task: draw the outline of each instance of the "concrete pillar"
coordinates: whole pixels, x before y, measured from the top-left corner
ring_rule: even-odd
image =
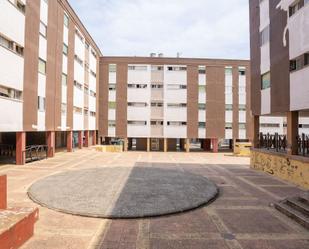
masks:
[[[298,143],[297,138],[299,134],[298,135],[299,123],[299,113],[296,111],[292,111],[294,112],[288,112],[287,115],[287,153],[290,155],[297,155],[298,153]]]
[[[211,139],[205,139],[204,142],[204,150],[207,151],[211,151]]]
[[[96,145],[97,144],[97,140],[96,131],[93,131],[93,144],[91,145]]]
[[[78,145],[79,149],[82,149],[83,147],[83,131],[78,131]]]
[[[254,116],[253,121],[253,139],[252,143],[254,148],[259,148],[259,134],[260,128],[259,130],[260,126],[260,117],[258,116]]]
[[[0,175],[0,211],[1,209],[3,210],[7,209],[7,176],[5,175]]]
[[[217,138],[213,138],[212,140],[211,138],[212,144],[212,152],[214,153],[218,153],[218,139]]]
[[[187,153],[191,152],[190,151],[190,139],[186,139],[185,142],[185,148]]]
[[[147,152],[150,152],[150,138],[147,138]]]
[[[72,152],[73,150],[73,131],[67,131],[67,152]]]
[[[53,131],[47,131],[46,134],[46,141],[48,149],[48,153],[47,154],[49,158],[50,156],[50,158],[55,156],[55,132]]]
[[[89,131],[87,130],[88,131],[84,131],[85,141],[84,147],[85,145],[85,147],[89,147]]]
[[[24,165],[26,161],[25,155],[26,156],[24,152],[26,147],[26,133],[24,132],[17,132],[16,135],[16,165]]]
[[[168,152],[168,139],[166,138],[164,138],[164,152]]]
[[[124,144],[123,148],[124,146],[123,151],[126,152],[128,151],[128,138],[124,138],[123,140],[124,142],[123,146]]]

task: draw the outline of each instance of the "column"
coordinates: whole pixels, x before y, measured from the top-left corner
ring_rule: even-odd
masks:
[[[26,144],[26,133],[24,132],[17,132],[16,135],[16,165],[24,165],[26,160],[24,150],[25,152]]]
[[[67,131],[67,152],[72,152],[73,150],[73,131]]]
[[[97,143],[96,131],[93,131],[93,145],[96,145]]]
[[[0,210],[5,210],[7,207],[7,176],[5,175],[0,175]]]
[[[186,152],[189,153],[190,151],[190,139],[186,139],[185,146]]]
[[[164,138],[164,152],[168,152],[168,139],[166,138]]]
[[[124,147],[123,150],[125,152],[129,151],[128,150],[128,139],[126,138],[123,139],[124,142],[123,147]]]
[[[88,131],[84,131],[85,141],[84,147],[85,145],[85,147],[89,147],[89,131],[87,130]]]
[[[259,148],[259,134],[260,128],[259,130],[260,126],[260,117],[258,116],[254,116],[253,121],[253,148]]]
[[[54,157],[55,155],[55,132],[53,131],[47,131],[46,134],[46,141],[48,149],[47,156],[50,157]]]
[[[132,138],[129,138],[128,141],[128,150],[132,150],[133,143]]]
[[[212,140],[211,138],[212,144],[212,152],[214,153],[218,153],[218,139],[217,138],[213,138]]]
[[[150,152],[150,138],[147,138],[147,152]]]
[[[207,151],[211,151],[211,140],[209,139],[205,139],[204,142],[204,150]]]
[[[288,112],[287,115],[287,153],[290,155],[297,155],[298,153],[298,143],[297,138],[299,134],[298,135],[299,123],[299,113],[296,111],[292,111],[294,112]]]
[[[82,149],[83,147],[83,131],[78,131],[78,145],[79,149]]]

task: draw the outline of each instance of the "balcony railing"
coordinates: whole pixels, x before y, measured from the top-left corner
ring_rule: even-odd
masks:
[[[305,156],[309,156],[309,135],[303,134],[300,136],[298,136],[298,151],[299,155]]]
[[[281,152],[285,153],[287,150],[287,139],[286,135],[279,135],[278,133],[272,134],[266,134],[260,133],[259,136],[259,148],[276,151],[277,152]],[[303,134],[299,136],[297,136],[297,138],[298,144],[297,142],[298,150],[298,155],[302,156],[307,157],[309,156],[309,135]]]
[[[266,134],[260,133],[259,138],[259,147],[265,149],[269,150],[273,150],[277,152],[286,152],[287,146],[287,140],[286,135],[280,135],[277,133],[273,134],[275,135],[268,134],[270,133]]]

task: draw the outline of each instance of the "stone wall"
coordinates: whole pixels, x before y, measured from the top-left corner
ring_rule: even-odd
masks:
[[[288,181],[304,188],[309,189],[309,158],[305,158],[298,156],[291,156],[277,153],[273,153],[269,151],[259,150],[257,149],[253,149],[251,155],[251,168],[261,171],[263,171],[267,173]]]

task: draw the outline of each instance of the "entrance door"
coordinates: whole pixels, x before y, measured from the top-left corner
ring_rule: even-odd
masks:
[[[151,150],[154,151],[159,151],[160,148],[159,143],[159,139],[151,139]]]

